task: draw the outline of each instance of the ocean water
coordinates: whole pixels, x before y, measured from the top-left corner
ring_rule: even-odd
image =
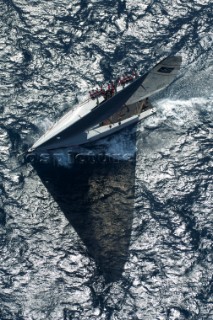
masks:
[[[213,5],[211,0],[158,0],[133,1],[65,0],[52,1],[32,0],[0,0],[0,138],[0,320],[213,320],[213,247],[212,239],[213,203],[212,199],[213,95]],[[65,112],[84,99],[90,89],[134,68],[143,73],[167,56],[177,54],[182,55],[183,63],[178,77],[169,87],[151,99],[157,112],[137,126],[137,131],[127,130],[97,144],[96,149],[81,150],[84,160],[72,166],[69,153],[60,150],[49,158],[45,154],[39,163],[26,161],[25,152],[40,135]],[[100,148],[104,148],[105,156],[99,153]]]

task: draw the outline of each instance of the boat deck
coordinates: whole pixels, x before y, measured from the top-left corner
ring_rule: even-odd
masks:
[[[118,112],[114,114],[109,118],[104,121],[100,124],[102,126],[117,123],[129,118],[135,115],[139,115],[143,112],[153,107],[147,98],[143,100],[139,101],[131,105],[124,105]]]

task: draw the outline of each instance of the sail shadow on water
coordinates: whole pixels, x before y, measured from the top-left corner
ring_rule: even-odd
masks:
[[[121,277],[128,255],[133,216],[134,200],[135,156],[128,160],[118,160],[111,158],[93,158],[91,162],[87,156],[86,161],[82,161],[71,168],[59,166],[56,167],[54,163],[34,163],[34,167],[44,184],[59,206],[87,248],[89,254],[95,261],[99,271],[104,277],[107,282],[117,281]]]

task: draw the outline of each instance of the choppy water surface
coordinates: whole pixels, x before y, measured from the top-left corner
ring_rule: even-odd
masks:
[[[0,253],[0,320],[7,320],[115,319],[162,320],[213,320],[212,279],[213,266],[212,261],[212,151],[213,61],[212,57],[213,33],[213,8],[211,0],[173,1],[112,1],[50,1],[0,0],[0,66],[1,70],[0,97],[0,146],[1,150],[0,163]],[[107,154],[113,156],[113,161],[101,158],[97,161],[87,161],[71,168],[67,164],[67,154],[60,154],[56,161],[32,165],[23,161],[23,152],[55,121],[66,111],[84,98],[88,90],[98,83],[104,82],[134,67],[144,72],[169,54],[182,54],[183,65],[179,76],[171,86],[153,98],[152,102],[157,108],[157,113],[138,126],[137,134],[125,132],[104,141]]]

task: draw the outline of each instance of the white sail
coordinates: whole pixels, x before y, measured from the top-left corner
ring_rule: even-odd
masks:
[[[171,57],[167,58],[162,61],[157,65],[149,72],[144,80],[141,84],[140,86],[134,93],[126,103],[126,105],[130,105],[155,93],[167,87],[175,78],[176,77],[181,64],[182,60],[181,56],[177,56],[175,57]]]

